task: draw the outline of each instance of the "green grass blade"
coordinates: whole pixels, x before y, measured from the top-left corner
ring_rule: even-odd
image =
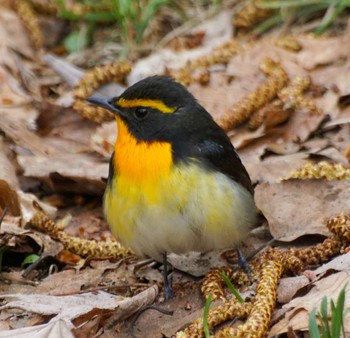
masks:
[[[350,1],[348,0],[340,0],[338,4],[334,6],[331,12],[332,13],[326,13],[324,18],[324,22],[315,30],[316,34],[320,34],[322,33],[330,27],[334,22],[337,17],[350,5]]]
[[[316,309],[315,309],[310,313],[309,320],[309,330],[310,338],[321,338],[318,327],[316,317]]]
[[[113,16],[118,23],[119,20],[120,22],[122,18],[120,13],[119,10],[118,4],[118,0],[110,0],[111,8],[112,8],[111,15],[113,15]]]
[[[320,4],[315,4],[298,8],[295,13],[295,16],[298,18],[306,17],[311,15],[317,12],[326,10],[329,6],[328,4],[322,3],[318,3]]]
[[[80,15],[78,15],[68,10],[67,8],[64,0],[54,0],[54,1],[57,5],[59,8],[58,17],[71,21],[77,21],[81,19],[83,17]]]
[[[244,303],[244,300],[240,294],[237,290],[233,285],[228,277],[225,273],[220,273],[220,274],[227,286],[230,290],[235,296],[239,303]]]
[[[265,0],[259,3],[259,8],[270,9],[275,9],[276,14],[262,22],[254,31],[259,34],[268,30],[272,27],[282,23],[293,16],[294,20],[303,18],[307,20],[309,16],[313,17],[317,14],[321,14],[321,12],[325,12],[322,23],[315,29],[315,34],[321,34],[331,26],[340,14],[350,7],[350,0],[283,0],[285,1],[279,0],[273,1]]]
[[[98,12],[94,13],[92,12],[88,12],[83,15],[83,18],[88,21],[103,22],[111,22],[115,21],[115,16],[112,14],[114,13],[106,12]]]
[[[259,7],[269,9],[280,9],[284,8],[301,7],[307,6],[315,4],[323,4],[327,6],[331,5],[334,1],[335,0],[322,0],[324,1],[318,0],[292,0],[286,1],[288,0],[280,1],[272,1],[264,0],[266,1],[262,1],[259,5]]]
[[[327,298],[326,296],[322,298],[320,312],[321,318],[322,336],[323,337],[327,338],[331,338],[330,335],[331,332],[328,319],[328,305]]]
[[[116,0],[120,15],[123,17],[132,17],[133,15],[133,9],[132,4],[133,2],[129,0]]]
[[[54,0],[54,2],[60,9],[60,11],[66,11],[66,7],[65,2],[64,0]]]
[[[208,315],[210,307],[212,300],[212,296],[211,292],[208,296],[208,297],[206,300],[205,306],[203,314],[203,328],[205,336],[205,338],[210,338],[210,332],[208,322]]]
[[[343,316],[345,303],[345,286],[340,292],[337,300],[337,304],[335,306],[333,301],[331,301],[332,315],[331,325],[332,329],[332,338],[336,338],[340,337],[341,330],[343,325],[343,320],[344,320]]]
[[[267,31],[273,27],[278,25],[282,23],[283,21],[283,19],[280,13],[276,13],[276,14],[265,20],[261,23],[254,29],[254,33],[257,34],[261,34]]]
[[[316,316],[319,320],[319,324],[322,338],[332,338],[331,336],[331,332],[329,324],[328,315],[328,301],[326,296],[325,295],[322,299],[320,307],[320,311],[316,314]]]
[[[166,5],[171,1],[168,0],[150,0],[146,6],[146,8],[144,9],[141,21],[137,24],[136,29],[136,41],[140,42],[144,33],[144,32],[149,24],[149,23],[155,15],[158,10],[162,7]]]

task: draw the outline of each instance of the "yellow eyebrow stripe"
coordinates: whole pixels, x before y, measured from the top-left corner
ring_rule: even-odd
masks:
[[[176,109],[177,108],[170,107],[165,104],[161,100],[143,99],[129,99],[119,98],[115,103],[116,105],[121,107],[124,108],[143,107],[147,107],[151,108],[156,109],[164,113],[173,113]]]

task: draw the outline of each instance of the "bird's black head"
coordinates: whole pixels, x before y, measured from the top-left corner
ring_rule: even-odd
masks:
[[[111,111],[120,117],[128,127],[129,131],[139,140],[154,141],[168,141],[189,129],[190,126],[199,122],[198,114],[209,115],[197,102],[190,92],[186,88],[169,77],[165,76],[153,76],[144,79],[136,83],[127,89],[120,96],[110,99],[95,97],[90,97],[88,101],[103,107]]]
[[[130,101],[137,99],[153,101],[159,101],[163,102],[166,106],[172,109],[194,103],[195,99],[192,94],[190,94],[186,88],[179,83],[174,80],[170,77],[166,76],[151,76],[153,77],[148,77],[136,83],[127,89],[125,91],[118,99],[122,98],[122,99]]]

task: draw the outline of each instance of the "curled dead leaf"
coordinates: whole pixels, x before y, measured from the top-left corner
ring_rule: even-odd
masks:
[[[2,139],[0,139],[0,211],[7,208],[9,213],[14,216],[20,216],[21,214],[20,206],[16,190],[20,186],[16,175],[14,166],[6,156],[5,147],[3,143]]]
[[[291,327],[296,331],[308,331],[308,325],[310,312],[314,309],[319,310],[322,298],[326,296],[328,300],[332,299],[335,303],[341,289],[350,282],[349,270],[333,274],[314,283],[314,287],[304,296],[294,298],[294,299],[282,307],[289,310],[286,314],[284,319],[280,321],[271,328],[268,337],[275,337],[287,332],[289,327]],[[343,322],[344,328],[347,335],[348,336],[350,332],[350,314],[346,312]],[[349,304],[350,300],[350,294],[348,288],[345,294],[345,304]]]
[[[5,210],[3,209],[7,208],[10,214],[14,216],[19,216],[21,215],[21,211],[19,202],[18,197],[16,193],[10,186],[6,181],[0,179],[0,210]]]

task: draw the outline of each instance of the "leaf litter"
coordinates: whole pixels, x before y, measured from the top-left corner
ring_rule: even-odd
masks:
[[[62,217],[72,212],[73,216],[66,230],[82,237],[104,239],[107,227],[103,220],[100,201],[108,173],[108,161],[116,135],[114,122],[106,122],[99,126],[82,118],[69,107],[73,101],[72,88],[85,72],[66,61],[49,54],[42,61],[29,41],[18,16],[1,5],[0,34],[0,75],[2,79],[0,89],[0,129],[2,133],[0,160],[0,209],[10,209],[1,226],[0,245],[7,245],[9,252],[34,252],[53,259],[36,268],[47,275],[25,278],[20,267],[9,261],[5,251],[1,277],[8,282],[1,287],[1,298],[6,299],[1,308],[0,327],[5,328],[0,337],[46,337],[49,333],[55,336],[73,337],[73,332],[97,332],[104,327],[104,338],[118,331],[118,337],[129,337],[128,322],[123,320],[157,299],[158,290],[153,284],[160,280],[160,272],[151,265],[136,271],[137,261],[134,257],[121,262],[78,258],[77,263],[68,263],[71,258],[62,258],[62,246],[48,236],[22,227],[33,214],[33,200],[38,201],[48,214]],[[342,34],[318,39],[308,35],[298,35],[292,38],[302,47],[298,52],[282,48],[276,37],[267,35],[257,40],[241,42],[240,51],[229,59],[226,65],[209,67],[210,81],[205,85],[195,82],[187,87],[217,121],[249,94],[266,81],[266,77],[258,67],[268,57],[281,64],[291,81],[298,76],[310,76],[312,85],[303,96],[310,105],[294,107],[284,122],[271,127],[267,122],[254,132],[245,125],[228,132],[255,184],[255,199],[267,222],[241,245],[248,256],[272,238],[287,246],[306,246],[310,239],[317,241],[320,237],[330,235],[324,224],[328,218],[349,210],[347,205],[349,186],[347,181],[301,180],[281,180],[291,172],[301,167],[311,160],[322,159],[348,164],[349,132],[349,86],[350,24]],[[283,278],[278,289],[278,307],[269,336],[286,333],[291,326],[295,332],[307,330],[308,313],[319,304],[324,295],[335,296],[348,279],[347,253],[314,270],[305,272],[302,276]],[[199,280],[209,268],[227,264],[225,255],[217,253],[173,258],[176,299],[158,305],[175,311],[172,317],[153,311],[146,311],[135,324],[137,333],[145,337],[169,336],[202,315],[203,303],[199,291]],[[231,38],[228,13],[222,13],[207,24],[193,29],[204,33],[202,45],[181,53],[165,48],[137,62],[128,78],[128,84],[160,71],[161,67],[178,68],[210,51]],[[99,93],[120,91],[124,87],[115,84],[99,89]],[[54,71],[49,67],[53,67],[64,80],[58,80]],[[59,210],[50,205],[57,198]],[[345,330],[350,333],[349,321],[345,321]],[[275,118],[277,113],[271,109],[270,120]]]

